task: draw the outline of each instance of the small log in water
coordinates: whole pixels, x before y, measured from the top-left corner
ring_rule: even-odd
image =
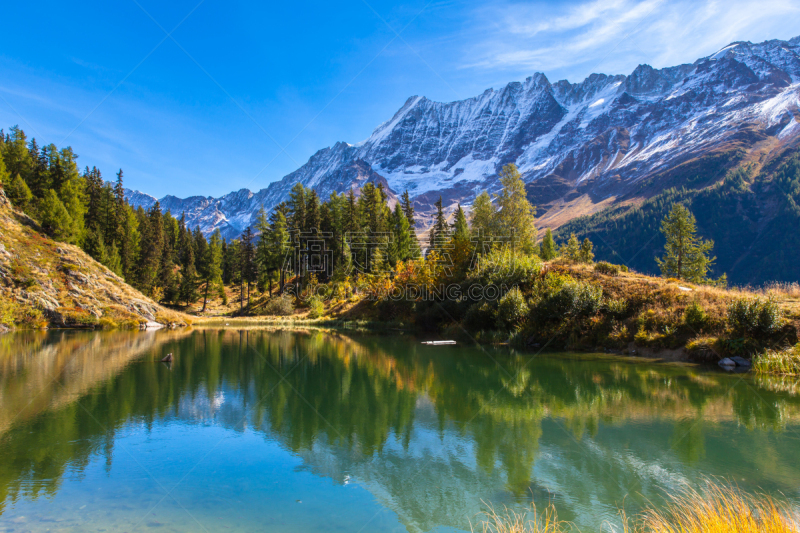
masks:
[[[428,345],[436,346],[441,345],[455,345],[457,341],[451,340],[445,340],[441,341],[425,341],[421,344]]]

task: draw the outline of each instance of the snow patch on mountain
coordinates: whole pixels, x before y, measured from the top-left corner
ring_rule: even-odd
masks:
[[[197,197],[182,199],[171,196],[161,199],[162,207],[177,216],[185,212],[190,226],[198,224],[206,235],[219,227],[225,236],[236,236],[255,221],[259,209],[270,210],[287,198],[295,183],[314,188],[321,197],[363,186],[365,182],[384,183],[393,197],[407,188],[424,220],[430,214],[433,202],[441,195],[449,207],[458,202],[468,205],[481,190],[498,190],[497,174],[505,163],[516,162],[529,185],[541,180],[557,180],[560,190],[568,186],[590,192],[613,179],[617,196],[633,189],[635,183],[732,140],[770,134],[787,143],[798,137],[798,96],[800,92],[800,36],[789,41],[737,42],[693,63],[660,69],[641,64],[629,76],[593,74],[577,84],[563,80],[552,83],[541,73],[461,101],[441,103],[419,96],[409,98],[391,119],[378,126],[369,138],[354,145],[342,142],[316,152],[302,167],[258,192],[240,190],[218,198]],[[132,205],[152,206],[154,198],[132,190],[128,197]],[[756,127],[762,133],[745,133]],[[606,198],[608,190],[596,193]]]

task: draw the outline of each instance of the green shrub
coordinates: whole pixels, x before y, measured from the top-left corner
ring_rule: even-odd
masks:
[[[606,301],[605,306],[606,310],[608,314],[616,318],[622,318],[627,317],[629,313],[628,303],[625,299],[619,298],[621,299],[610,299]]]
[[[469,307],[464,318],[464,326],[469,331],[479,331],[489,329],[497,323],[497,313],[488,302],[478,302]]]
[[[602,287],[590,283],[579,281],[567,281],[555,293],[543,299],[537,307],[537,315],[543,318],[550,319],[569,317],[592,316],[600,310],[602,305]]]
[[[721,357],[721,353],[723,348],[718,338],[714,337],[702,336],[690,340],[686,345],[686,350],[692,360],[696,361],[709,362],[718,361]]]
[[[287,295],[283,295],[281,296],[275,296],[269,299],[264,308],[265,315],[288,316],[292,314],[294,310],[293,298]]]
[[[602,261],[595,264],[594,271],[603,274],[613,276],[618,276],[621,270],[619,266],[603,261]]]
[[[321,298],[314,296],[308,301],[309,311],[308,317],[312,319],[318,318],[324,315],[325,311],[325,307],[323,302]]]
[[[494,249],[481,258],[469,281],[473,283],[479,283],[485,286],[492,285],[509,287],[523,285],[530,283],[534,276],[538,275],[542,267],[542,261],[538,257],[511,250],[507,248]]]
[[[15,320],[18,308],[18,304],[13,300],[2,295],[0,298],[0,324],[11,327],[15,325]]]
[[[751,298],[753,299],[740,298],[731,302],[728,307],[727,317],[728,323],[734,333],[747,337],[759,339],[767,338],[779,331],[782,326],[782,314],[779,306],[773,299]]]
[[[685,324],[694,331],[698,332],[708,325],[708,317],[704,309],[698,302],[694,301],[685,310],[683,319]]]
[[[497,312],[497,323],[498,327],[510,330],[515,328],[521,324],[529,312],[529,308],[522,293],[518,287],[514,287],[502,297],[499,302]]]

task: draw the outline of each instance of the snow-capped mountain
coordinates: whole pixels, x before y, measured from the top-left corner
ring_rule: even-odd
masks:
[[[497,190],[497,173],[506,163],[515,162],[526,180],[532,200],[540,206],[539,214],[556,226],[574,216],[591,213],[636,193],[642,180],[663,176],[691,159],[729,149],[769,149],[797,142],[800,134],[800,36],[788,41],[736,42],[694,63],[660,69],[641,64],[629,76],[596,74],[575,85],[564,80],[552,84],[543,73],[463,101],[440,103],[418,96],[410,97],[390,120],[380,125],[366,141],[353,145],[341,142],[315,153],[304,166],[256,193],[245,189],[217,198],[167,196],[159,202],[176,216],[185,212],[189,225],[199,225],[206,234],[219,227],[227,237],[234,237],[253,222],[260,207],[269,210],[286,198],[296,182],[316,189],[321,198],[362,185],[367,181],[383,181],[395,195],[408,189],[425,226],[434,201],[441,195],[446,205],[467,204],[482,190]],[[150,206],[156,199],[132,190],[127,197],[133,206]]]

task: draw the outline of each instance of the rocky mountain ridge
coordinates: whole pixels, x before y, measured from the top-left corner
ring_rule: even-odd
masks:
[[[440,194],[452,209],[458,202],[467,206],[480,191],[498,189],[497,172],[507,163],[516,162],[529,186],[529,196],[537,204],[543,226],[556,227],[579,215],[591,214],[616,203],[640,200],[669,186],[679,185],[690,164],[700,158],[717,157],[723,170],[756,151],[768,151],[797,142],[800,135],[800,36],[787,41],[774,40],[761,43],[737,42],[693,63],[660,69],[641,64],[629,75],[593,74],[580,83],[551,82],[540,72],[521,82],[512,82],[499,90],[489,89],[477,97],[450,103],[435,102],[421,96],[410,97],[391,119],[377,127],[368,139],[355,145],[341,142],[317,152],[301,168],[255,193],[245,188],[220,197],[161,198],[161,207],[177,216],[184,212],[191,227],[198,225],[207,234],[220,227],[225,237],[234,237],[253,222],[260,207],[269,210],[283,200],[296,183],[315,188],[321,197],[359,187],[367,181],[384,181],[394,195],[408,189],[420,214],[420,227],[428,225],[433,204]],[[136,191],[128,191],[128,200],[135,206],[150,207],[156,199]]]

